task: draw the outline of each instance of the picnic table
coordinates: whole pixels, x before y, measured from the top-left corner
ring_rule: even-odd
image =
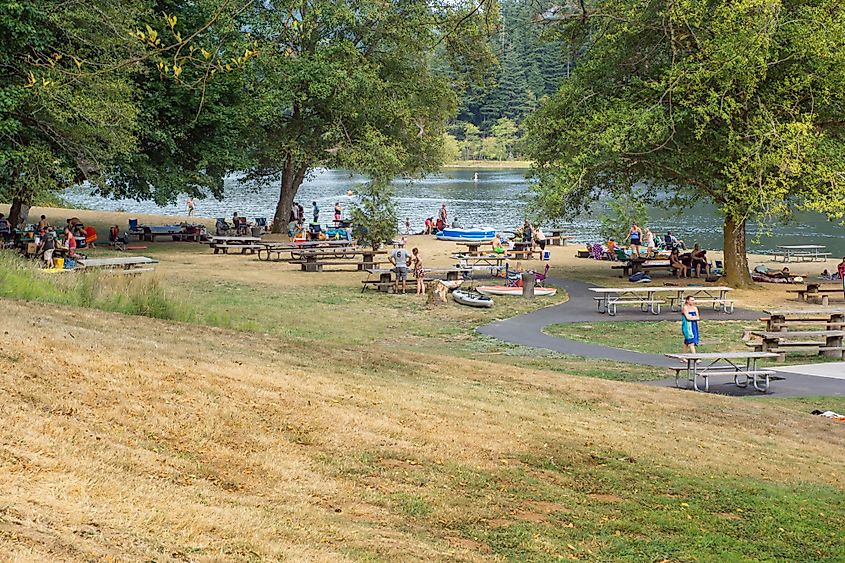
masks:
[[[471,269],[475,268],[486,269],[497,272],[502,270],[505,262],[510,258],[505,254],[490,253],[481,255],[468,255],[458,254],[452,255],[452,259],[460,260],[462,264]]]
[[[257,243],[257,253],[260,260],[268,261],[272,259],[276,261],[283,261],[282,254],[294,252],[298,250],[324,248],[356,248],[356,241],[352,240],[326,240],[324,241],[302,241],[280,242],[273,242]]]
[[[367,279],[362,281],[362,292],[370,285],[374,285],[380,292],[390,292],[395,285],[395,273],[394,269],[386,269],[372,268],[365,270],[369,273]],[[466,275],[471,273],[471,269],[460,267],[451,267],[447,268],[424,268],[427,280],[430,276],[445,276],[446,281],[455,281],[461,279],[461,275]],[[416,279],[409,275],[407,283],[416,282]],[[378,279],[374,280],[369,279],[371,275],[378,275]]]
[[[786,290],[790,293],[796,293],[799,300],[807,302],[813,300],[820,301],[822,305],[827,305],[829,301],[829,295],[845,294],[845,291],[841,285],[823,286],[819,283],[807,283],[806,289],[798,289]]]
[[[713,287],[697,286],[673,287],[659,287],[639,286],[637,287],[620,287],[614,288],[594,287],[589,289],[595,296],[598,312],[614,316],[619,305],[638,305],[643,312],[647,311],[656,315],[660,313],[660,306],[669,300],[670,304],[670,310],[675,310],[676,302],[679,306],[685,295],[701,296],[701,303],[712,303],[714,310],[720,309],[726,313],[733,312],[733,302],[727,297],[732,288],[720,286]]]
[[[222,250],[223,254],[227,254],[229,249],[240,249],[242,254],[248,252],[253,253],[260,248],[260,237],[242,236],[214,235],[209,238],[208,243],[210,247],[214,250],[214,254],[218,254]]]
[[[135,257],[98,258],[94,259],[84,258],[79,258],[78,263],[80,268],[87,269],[101,268],[121,270],[127,273],[138,273],[153,270],[152,265],[158,263],[158,261],[148,257],[140,256]]]
[[[612,269],[622,269],[624,277],[648,270],[669,270],[671,261],[667,260],[640,258],[631,258],[622,264],[612,266]]]
[[[845,326],[845,308],[809,308],[805,309],[780,309],[764,310],[767,316],[760,320],[767,322],[766,330],[770,332],[786,330],[787,323],[805,324],[824,323],[827,330],[835,330]]]
[[[687,379],[687,386],[691,381],[696,391],[701,391],[698,382],[699,377],[704,380],[704,391],[709,391],[709,377],[716,375],[732,375],[734,379],[734,385],[745,388],[750,381],[756,390],[762,392],[767,392],[770,384],[770,376],[776,373],[772,370],[759,369],[757,364],[760,359],[768,359],[777,358],[777,354],[770,352],[755,352],[722,352],[671,354],[664,354],[669,358],[685,362],[685,367],[670,368],[675,371],[675,385],[679,387],[680,374],[686,371]],[[745,379],[740,382],[740,377]]]
[[[188,225],[175,224],[171,225],[139,225],[137,231],[130,232],[130,234],[137,234],[141,240],[155,242],[157,237],[168,237],[174,240],[190,240],[199,241],[202,233],[202,225]]]
[[[832,255],[830,252],[824,252],[827,246],[821,245],[778,245],[776,250],[772,253],[775,260],[781,255],[784,263],[789,262],[791,258],[799,258],[803,261],[808,261],[825,260]]]
[[[374,269],[383,261],[376,260],[375,256],[388,254],[388,251],[357,248],[338,248],[336,249],[305,249],[300,251],[296,258],[292,253],[292,258],[289,262],[293,264],[299,264],[302,271],[311,272],[322,272],[324,266],[333,265],[355,265],[358,271]],[[349,262],[358,256],[362,257],[360,262]]]
[[[550,244],[555,245],[566,246],[567,240],[574,240],[576,237],[567,232],[569,229],[563,229],[558,228],[549,230],[550,234],[546,239]]]
[[[845,337],[845,330],[820,330],[812,331],[808,330],[790,331],[782,330],[778,331],[752,331],[751,334],[760,338],[760,342],[751,344],[763,352],[773,352],[778,354],[778,361],[783,361],[785,352],[818,348],[818,353],[829,357],[842,358],[845,350],[843,346],[843,337]],[[824,339],[824,341],[807,339]]]

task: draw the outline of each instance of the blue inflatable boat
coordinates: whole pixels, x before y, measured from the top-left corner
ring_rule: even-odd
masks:
[[[437,233],[436,237],[438,240],[451,241],[488,242],[492,241],[496,234],[495,230],[476,228],[447,228]]]

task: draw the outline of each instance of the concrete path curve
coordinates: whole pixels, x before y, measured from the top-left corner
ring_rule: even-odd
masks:
[[[478,332],[509,343],[549,350],[563,354],[665,368],[678,364],[662,355],[637,352],[548,335],[542,331],[546,326],[563,323],[608,323],[609,328],[616,321],[677,320],[680,313],[667,311],[657,315],[645,314],[636,309],[621,309],[614,318],[597,312],[593,297],[587,288],[595,286],[580,281],[549,278],[550,285],[564,289],[570,295],[567,302],[479,327]],[[785,374],[785,380],[773,382],[769,395],[780,396],[836,395],[845,395],[845,381],[801,374]],[[740,309],[729,315],[702,309],[703,319],[736,320],[754,320],[760,317],[760,312]],[[720,393],[735,395],[762,395],[755,392],[738,389],[733,385],[711,384],[711,390]],[[674,379],[647,383],[674,386]]]

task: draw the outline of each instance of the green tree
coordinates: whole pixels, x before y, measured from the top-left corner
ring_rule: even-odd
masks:
[[[497,139],[498,151],[500,160],[512,159],[516,150],[516,146],[518,141],[518,129],[515,122],[508,118],[503,117],[497,120],[495,124],[491,127],[491,134]]]
[[[486,44],[486,18],[496,16],[496,4],[489,0],[479,3],[469,2],[410,0],[405,2],[309,0],[297,0],[286,5],[255,2],[245,24],[259,43],[260,57],[253,75],[250,148],[253,161],[245,180],[261,184],[280,182],[279,197],[274,214],[274,231],[279,232],[287,220],[294,197],[308,173],[318,167],[344,167],[381,179],[397,174],[416,175],[436,169],[443,160],[442,142],[446,119],[456,111],[455,83],[433,69],[433,51],[441,45],[452,67],[470,74],[491,59]]]
[[[225,0],[157,0],[151,7],[152,12],[163,16],[149,18],[158,28],[157,37],[175,49],[147,45],[150,55],[130,66],[135,97],[140,112],[137,129],[138,150],[116,157],[108,182],[98,185],[99,193],[111,196],[153,200],[160,205],[171,203],[181,194],[222,197],[224,176],[247,166],[246,147],[242,141],[248,121],[247,67],[257,54],[253,41],[241,29],[234,11]]]
[[[397,233],[397,220],[396,209],[394,200],[395,190],[391,182],[387,179],[377,179],[365,184],[359,192],[360,202],[352,208],[351,215],[353,223],[353,234],[360,244],[368,244],[374,249],[378,249],[382,244],[389,243]]]
[[[140,44],[126,38],[145,8],[141,1],[114,2],[94,0],[84,3],[49,0],[0,1],[0,135],[0,199],[13,202],[9,218],[16,224],[26,220],[29,207],[36,196],[83,181],[104,182],[113,155],[129,153],[135,146],[134,130],[137,113],[127,69],[118,63],[140,55]]]
[[[751,284],[746,255],[746,222],[751,218],[787,217],[796,209],[819,211],[840,219],[845,212],[845,120],[845,7],[837,0],[761,0],[672,2],[611,0],[555,12],[565,42],[582,46],[584,54],[570,78],[529,122],[530,155],[535,161],[534,173],[539,180],[537,202],[547,215],[557,216],[585,209],[602,193],[622,194],[639,181],[647,182],[651,193],[667,192],[674,196],[671,205],[704,197],[713,201],[724,215],[724,252],[729,284],[740,286]]]
[[[635,195],[630,195],[619,199],[612,199],[607,202],[607,212],[600,215],[600,234],[605,239],[612,237],[621,242],[628,236],[631,225],[636,224],[643,226],[648,223],[648,215],[646,205]]]
[[[479,128],[468,122],[464,127],[464,139],[462,143],[462,152],[464,160],[478,159],[482,151],[482,143],[481,134]]]

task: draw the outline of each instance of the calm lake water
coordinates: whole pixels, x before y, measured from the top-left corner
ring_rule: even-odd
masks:
[[[510,230],[521,224],[526,208],[525,196],[529,188],[524,169],[448,169],[440,174],[412,182],[397,180],[397,205],[402,233],[406,216],[410,218],[413,231],[421,230],[425,217],[434,216],[442,203],[446,204],[451,219],[456,217],[461,226],[476,226]],[[749,240],[750,249],[772,249],[778,244],[823,244],[835,255],[845,255],[845,227],[828,221],[820,215],[800,214],[788,225],[771,225],[772,236],[765,236],[759,241]],[[671,230],[688,243],[700,242],[704,248],[722,248],[722,222],[713,206],[699,204],[681,217],[660,209],[650,209],[650,226],[656,234]],[[306,217],[311,218],[311,201],[317,201],[323,222],[330,222],[335,202],[340,202],[346,216],[349,206],[358,199],[346,195],[348,190],[356,191],[365,178],[337,170],[324,170],[318,172],[304,183],[296,198],[305,207]],[[226,197],[222,202],[212,199],[196,200],[196,215],[209,218],[229,216],[235,211],[248,217],[272,217],[278,197],[278,185],[258,191],[242,187],[232,178],[226,181]],[[185,198],[174,205],[159,208],[155,203],[129,200],[111,200],[91,195],[83,186],[69,189],[63,196],[70,202],[81,207],[96,209],[185,216]],[[570,228],[580,242],[597,242],[601,208],[593,213],[560,226]],[[756,225],[749,225],[749,237],[753,238],[757,233]],[[477,171],[477,183],[473,178]]]

